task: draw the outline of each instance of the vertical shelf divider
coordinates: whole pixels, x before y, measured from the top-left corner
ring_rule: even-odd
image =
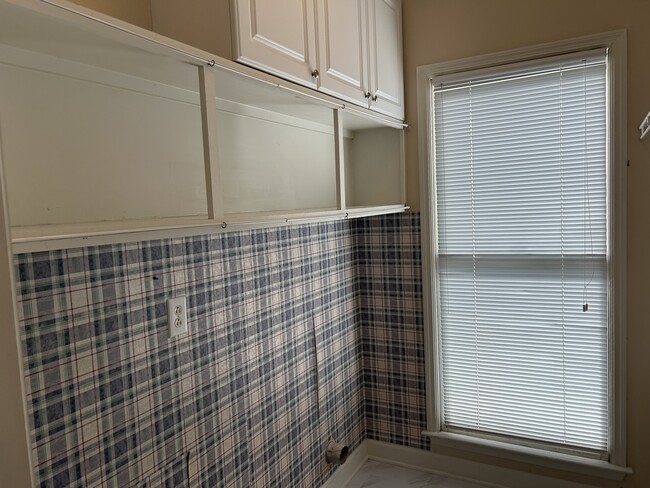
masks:
[[[208,218],[212,220],[221,220],[223,216],[223,194],[221,190],[221,178],[218,151],[216,139],[217,119],[215,82],[214,72],[211,66],[199,66],[199,79],[201,110],[203,141],[205,165],[205,176]]]
[[[336,172],[337,205],[339,210],[346,210],[347,206],[346,201],[345,165],[344,146],[344,131],[342,117],[342,109],[337,108],[333,110],[335,146]]]
[[[402,204],[406,204],[406,198],[407,194],[406,189],[406,178],[405,143],[405,130],[404,128],[400,130],[400,147],[399,151],[400,157],[399,163],[400,167],[400,201]]]

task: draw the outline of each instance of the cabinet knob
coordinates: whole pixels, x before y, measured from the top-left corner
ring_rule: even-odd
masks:
[[[319,78],[320,74],[318,70],[316,69],[314,70],[313,70],[311,74],[312,78],[317,79]]]
[[[365,96],[366,99],[370,99],[372,98],[372,94],[370,92],[366,92],[364,96]]]
[[[372,101],[375,102],[378,100],[378,96],[376,93],[373,97],[372,95]]]

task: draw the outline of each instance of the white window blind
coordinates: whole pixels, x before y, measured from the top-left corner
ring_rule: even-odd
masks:
[[[450,431],[472,431],[596,452],[607,450],[608,401],[607,380],[608,334],[607,309],[606,54],[591,54],[480,78],[465,78],[452,84],[434,87],[437,245],[438,314],[442,361],[443,428]]]

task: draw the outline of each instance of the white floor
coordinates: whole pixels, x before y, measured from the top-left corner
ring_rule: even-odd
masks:
[[[346,488],[484,488],[479,485],[442,476],[382,463],[375,461],[367,461],[346,486]]]

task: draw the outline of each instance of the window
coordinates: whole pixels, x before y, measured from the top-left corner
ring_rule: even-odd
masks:
[[[442,365],[443,422],[446,429],[482,432],[604,452],[607,441],[606,103],[606,57],[602,54],[561,61],[485,79],[471,78],[459,84],[434,86],[437,257]]]
[[[617,318],[621,265],[620,245],[613,236],[623,222],[613,196],[620,193],[620,172],[611,161],[619,145],[614,144],[611,100],[614,78],[607,46],[596,49],[520,61],[527,54],[512,52],[515,62],[487,68],[493,60],[469,60],[464,71],[455,66],[433,65],[420,70],[428,106],[427,155],[428,192],[425,196],[425,253],[429,276],[431,343],[427,356],[431,379],[430,435],[440,432],[470,439],[488,439],[504,445],[555,451],[577,458],[595,458],[616,464],[615,430],[622,425],[621,403],[614,396],[623,386],[614,382],[620,376],[622,349]]]

